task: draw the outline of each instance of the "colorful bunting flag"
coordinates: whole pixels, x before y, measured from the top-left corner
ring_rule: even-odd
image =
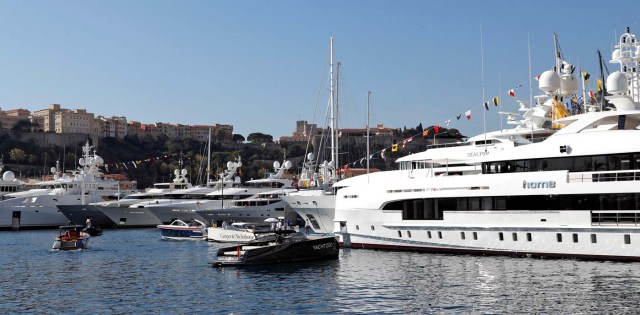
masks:
[[[589,75],[586,71],[582,71],[582,75],[585,82],[588,82],[590,77],[590,73]]]
[[[461,117],[461,114],[459,114],[456,116],[456,117],[458,121]]]
[[[471,110],[469,110],[465,112],[465,114],[468,120],[472,119],[471,118]]]
[[[392,145],[391,151],[393,152],[397,152],[398,150],[398,144],[396,143]]]
[[[511,97],[515,98],[516,97],[515,92],[515,91],[516,90],[512,89],[508,91],[508,95]]]
[[[489,105],[488,107],[489,103],[490,102],[486,102],[485,101],[484,106],[487,111],[489,110]]]
[[[429,133],[429,129],[424,129],[422,133],[423,138],[424,137],[428,135]]]
[[[434,126],[434,130],[435,134],[438,134],[440,129],[440,127],[441,126],[438,125]]]
[[[494,105],[497,106],[499,105],[499,97],[494,97],[493,100]]]

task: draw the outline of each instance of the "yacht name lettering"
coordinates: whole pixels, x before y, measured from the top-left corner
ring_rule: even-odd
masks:
[[[232,234],[228,235],[221,235],[220,237],[224,239],[252,239],[253,237],[248,235],[236,234]]]
[[[487,151],[482,151],[478,152],[473,152],[467,153],[467,157],[479,157],[488,155],[490,153]]]
[[[335,243],[323,243],[325,244],[313,245],[313,249],[316,250],[321,250],[331,248],[333,248],[334,244]]]
[[[523,181],[522,189],[536,189],[555,188],[556,186],[556,182],[554,181],[535,181],[531,182]]]

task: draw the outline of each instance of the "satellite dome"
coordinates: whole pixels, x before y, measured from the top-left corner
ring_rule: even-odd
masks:
[[[87,163],[85,163],[85,159],[84,158],[80,158],[79,160],[79,164],[82,166],[83,166]]]
[[[627,92],[628,90],[627,78],[625,74],[619,71],[617,71],[612,73],[608,76],[606,81],[607,91],[613,94],[621,95]]]
[[[292,162],[288,160],[284,162],[284,168],[286,169],[290,169],[292,166]]]
[[[276,160],[273,164],[274,169],[276,169],[280,168],[280,163],[277,161]]]
[[[227,165],[227,169],[232,169],[234,165],[235,164],[231,161],[228,161]]]
[[[565,95],[570,95],[576,93],[578,90],[578,83],[577,79],[572,76],[565,76],[561,78],[560,83],[560,94]]]
[[[621,54],[620,49],[614,49],[612,53],[612,62],[618,62],[621,58]]]
[[[174,171],[174,175],[177,176],[181,175],[180,174],[180,170],[176,169]]]
[[[96,156],[95,161],[95,162],[97,165],[101,165],[104,164],[104,161],[102,157],[98,156]]]
[[[15,180],[15,174],[11,171],[7,171],[3,173],[2,179],[5,181],[11,181]]]
[[[313,153],[308,153],[307,155],[307,159],[311,161],[311,160],[315,160],[313,159],[315,158]]]
[[[56,173],[57,170],[56,167],[51,167],[50,170],[51,173]]]
[[[188,173],[187,169],[182,169],[181,174],[183,175],[187,175]]]
[[[545,92],[549,93],[557,91],[560,87],[560,77],[553,71],[549,70],[542,73],[539,78],[539,89]]]

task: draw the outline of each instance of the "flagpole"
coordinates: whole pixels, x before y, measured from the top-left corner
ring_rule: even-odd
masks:
[[[366,152],[367,156],[366,173],[369,174],[370,162],[370,151],[369,144],[370,128],[369,124],[370,114],[370,103],[371,91],[368,91],[367,106],[367,122],[366,126],[367,130],[366,135],[366,143],[367,147]]]
[[[483,36],[482,23],[480,23],[480,28],[481,34],[480,32],[481,64],[481,72],[482,94],[482,101],[485,106],[486,107],[485,89],[484,68],[484,64],[483,43]],[[485,144],[486,142],[486,109],[485,107],[485,111],[483,111],[483,129]],[[486,150],[486,145],[485,147],[485,152]]]
[[[501,92],[501,75],[499,72],[499,80],[498,95],[498,99],[499,111],[502,112],[502,108],[500,100]],[[500,120],[500,126],[501,132],[503,129],[503,125],[502,116],[501,118],[499,114]]]

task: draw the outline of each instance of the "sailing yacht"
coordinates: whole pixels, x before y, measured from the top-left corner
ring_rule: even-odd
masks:
[[[591,110],[585,113],[557,119],[554,123],[565,126],[542,141],[499,151],[465,161],[462,167],[475,167],[479,172],[466,174],[434,173],[434,169],[445,170],[448,163],[401,161],[401,170],[369,174],[366,183],[361,180],[337,191],[334,229],[344,246],[369,248],[406,249],[438,252],[516,255],[540,257],[562,257],[615,260],[640,260],[640,219],[640,142],[632,140],[640,138],[640,78],[637,73],[640,48],[636,36],[627,30],[616,45],[611,62],[620,64],[620,70],[609,75],[607,80],[609,106],[600,111]],[[566,89],[574,90],[571,77],[548,70],[540,76],[540,89],[550,98]]]
[[[57,209],[56,205],[86,204],[103,200],[124,191],[121,187],[121,183],[114,180],[104,179],[99,167],[103,165],[103,159],[95,153],[88,141],[83,147],[83,157],[79,159],[79,169],[71,174],[60,175],[55,168],[51,169],[56,173],[53,180],[42,181],[35,184],[36,188],[20,192],[11,193],[4,196],[9,199],[0,202],[0,229],[39,228],[59,227],[68,223],[67,218]]]
[[[336,77],[334,74],[334,53],[333,36],[330,39],[330,93],[328,103],[330,141],[331,149],[331,161],[325,161],[319,165],[316,173],[316,165],[314,153],[309,153],[302,169],[298,183],[299,191],[292,191],[281,197],[303,220],[309,220],[312,228],[316,233],[328,233],[332,232],[335,202],[335,191],[334,184],[339,180],[336,171],[336,166],[338,162],[338,147],[337,108]]]

